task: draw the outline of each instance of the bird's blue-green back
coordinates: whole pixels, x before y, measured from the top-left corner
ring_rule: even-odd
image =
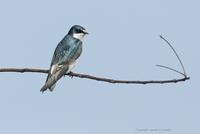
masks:
[[[82,51],[82,41],[72,37],[73,36],[67,35],[60,41],[60,42],[57,46],[54,53],[52,60],[51,65],[58,64],[67,64],[75,61],[80,55]]]

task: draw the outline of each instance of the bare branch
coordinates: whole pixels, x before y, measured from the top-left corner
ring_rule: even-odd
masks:
[[[110,83],[114,83],[129,84],[158,84],[171,83],[175,83],[188,80],[191,78],[187,77],[182,78],[178,79],[164,80],[149,80],[141,81],[137,80],[133,81],[127,80],[118,80],[106,78],[98,77],[86,74],[83,74],[70,72],[69,74],[65,74],[71,77],[76,77],[89,79],[94,80],[106,82]],[[49,70],[40,69],[32,68],[0,68],[0,72],[17,72],[22,73],[29,72],[44,73],[48,73]]]
[[[106,78],[99,77],[86,74],[83,74],[71,72],[65,75],[72,77],[84,78],[93,80],[106,82],[111,83],[129,84],[156,84],[173,83],[182,82],[190,79],[191,78],[186,75],[186,72],[182,62],[179,57],[177,53],[170,43],[162,36],[160,34],[160,38],[164,40],[170,47],[173,51],[180,63],[183,70],[183,73],[172,68],[166,66],[160,65],[156,65],[159,67],[165,68],[180,74],[184,76],[183,78],[174,79],[162,80],[142,80],[144,81],[136,80],[118,80],[114,79]],[[0,72],[14,72],[23,73],[27,72],[44,73],[48,73],[49,71],[49,70],[33,68],[0,68]]]

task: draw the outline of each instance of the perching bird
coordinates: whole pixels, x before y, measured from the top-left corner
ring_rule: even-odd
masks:
[[[82,40],[85,35],[88,34],[86,30],[81,26],[77,25],[73,25],[75,26],[72,26],[68,33],[60,42],[57,46],[54,52],[54,54],[51,63],[50,68],[45,84],[41,89],[40,91],[43,92],[47,90],[48,89],[51,91],[53,91],[57,81],[63,76],[71,71],[82,52]]]

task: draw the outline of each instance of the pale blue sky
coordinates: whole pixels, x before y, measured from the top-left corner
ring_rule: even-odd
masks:
[[[90,34],[84,39],[84,49],[81,58],[74,71],[78,72],[119,79],[145,80],[179,78],[180,76],[173,72],[155,67],[156,64],[162,64],[181,69],[176,59],[170,49],[163,41],[159,39],[160,33],[170,41],[178,52],[185,66],[187,72],[191,80],[183,83],[159,85],[127,85],[111,84],[89,80],[76,78],[71,79],[67,77],[61,79],[57,85],[54,92],[45,92],[43,95],[39,90],[44,83],[46,78],[46,74],[32,73],[18,74],[20,73],[0,73],[1,92],[0,97],[0,133],[3,134],[74,134],[122,134],[155,133],[150,131],[144,132],[138,131],[138,129],[160,129],[159,133],[181,134],[196,133],[200,133],[200,115],[199,117],[200,110],[199,106],[200,98],[199,83],[200,65],[198,60],[199,56],[200,12],[200,2],[197,0],[126,0],[121,1],[111,0],[105,0],[97,1],[91,0],[77,1],[58,0],[54,1],[40,0],[29,1],[21,0],[16,1],[12,0],[0,0],[0,67],[34,67],[48,69],[53,52],[57,44],[68,31],[72,25],[77,24],[84,26]],[[162,131],[162,129],[169,129],[169,131]]]

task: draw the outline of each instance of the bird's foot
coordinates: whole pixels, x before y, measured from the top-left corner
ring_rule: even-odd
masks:
[[[73,72],[71,70],[68,74],[70,75],[68,76],[72,78],[71,79],[73,78],[73,74],[72,76]]]

